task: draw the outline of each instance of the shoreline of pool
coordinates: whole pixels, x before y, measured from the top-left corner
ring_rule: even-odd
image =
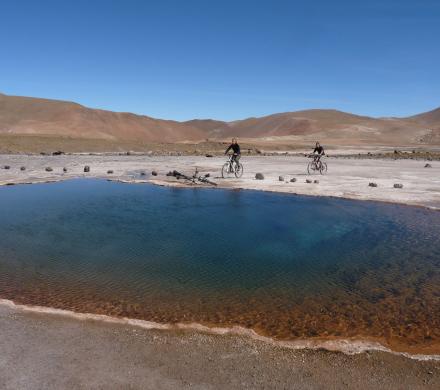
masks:
[[[334,158],[328,161],[330,171],[325,175],[308,176],[304,170],[304,158],[295,156],[291,157],[268,156],[260,157],[248,157],[244,160],[245,172],[242,178],[222,179],[219,175],[223,158],[219,157],[208,158],[197,156],[160,156],[156,157],[134,156],[91,156],[87,155],[75,156],[38,156],[0,155],[1,164],[0,175],[0,185],[34,184],[80,178],[92,178],[131,183],[149,183],[161,185],[196,188],[204,188],[208,185],[186,185],[166,175],[169,171],[177,170],[191,176],[196,166],[201,173],[210,173],[212,180],[218,183],[217,188],[239,190],[253,190],[296,195],[315,196],[367,201],[374,201],[423,207],[434,210],[440,210],[440,162],[431,162],[432,168],[424,168],[424,162],[416,160],[363,160]],[[255,180],[256,171],[264,174],[266,180]],[[394,184],[402,184],[404,188],[393,188]],[[90,172],[84,172],[84,166],[90,166]],[[379,187],[370,187],[368,183],[376,183]],[[157,176],[149,175],[153,171],[157,171]],[[311,183],[305,183],[308,178],[313,179]],[[285,180],[279,182],[279,175]],[[4,166],[11,167],[4,170]],[[296,182],[289,182],[294,178]]]
[[[341,338],[331,337],[327,338],[323,337],[293,340],[277,340],[270,337],[259,334],[252,329],[239,326],[225,327],[213,325],[212,326],[196,323],[162,323],[126,317],[116,317],[104,314],[85,313],[77,312],[71,310],[35,305],[30,305],[17,303],[12,300],[0,298],[0,306],[11,308],[18,311],[36,313],[43,315],[66,317],[81,321],[85,321],[89,320],[151,330],[168,331],[168,332],[191,331],[222,336],[245,337],[249,339],[269,344],[283,348],[297,350],[323,350],[351,355],[366,353],[374,351],[379,352],[383,352],[419,361],[440,361],[440,354],[426,354],[394,350],[373,338],[361,337]]]

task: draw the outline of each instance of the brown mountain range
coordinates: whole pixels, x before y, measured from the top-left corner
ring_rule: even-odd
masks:
[[[251,118],[229,122],[210,120],[194,120],[183,122],[156,119],[146,116],[88,108],[76,103],[38,98],[11,96],[0,94],[0,134],[59,136],[81,139],[105,140],[115,142],[168,142],[197,141],[207,139],[225,139],[233,136],[250,139],[269,140],[279,139],[309,142],[316,139],[337,144],[405,145],[440,144],[440,108],[429,112],[406,118],[374,118],[356,115],[334,110],[310,110],[281,113],[258,118]]]

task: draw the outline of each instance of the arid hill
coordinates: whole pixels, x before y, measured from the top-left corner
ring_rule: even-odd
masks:
[[[76,103],[36,98],[0,95],[0,133],[14,134],[68,136],[74,138],[103,139],[108,140],[162,142],[171,142],[187,140],[198,140],[204,138],[204,132],[199,129],[176,121],[160,120],[144,116],[127,113],[120,113],[96,109],[90,109]]]
[[[295,144],[309,143],[316,140],[335,145],[416,145],[440,145],[440,109],[407,118],[374,118],[356,115],[335,110],[318,109],[281,113],[258,118],[251,118],[229,122],[207,119],[199,119],[183,122],[155,119],[150,117],[128,113],[121,113],[89,108],[70,102],[27,97],[9,96],[0,94],[0,134],[20,137],[27,136],[62,137],[66,139],[101,140],[115,144],[152,143],[199,142],[207,139],[216,140],[224,140],[232,137],[263,142],[279,142]]]

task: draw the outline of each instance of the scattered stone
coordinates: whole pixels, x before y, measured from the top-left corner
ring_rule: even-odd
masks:
[[[54,170],[50,167],[46,167],[45,170],[48,172],[50,172]]]
[[[89,166],[85,166],[84,168],[84,172],[87,172],[85,173],[90,172],[90,167]]]
[[[262,154],[262,151],[258,149],[255,149],[256,153],[258,154]]]
[[[377,183],[371,182],[369,184],[370,187],[378,187]]]
[[[26,169],[27,168],[23,166],[21,167],[20,168],[21,171],[25,171]]]
[[[11,168],[10,167],[9,165],[5,165],[4,168],[5,169],[7,170]]]
[[[215,157],[211,154],[206,154],[205,157],[210,158]]]
[[[428,163],[426,163],[424,167],[427,168],[432,168],[432,165]]]
[[[394,188],[403,188],[403,184],[397,183],[395,185],[394,183]]]
[[[154,170],[151,172],[152,176],[157,176],[158,175],[157,171]]]
[[[112,174],[115,172],[113,170],[109,170],[108,169],[107,174]]]
[[[308,179],[306,179],[306,183],[310,184],[311,182],[312,184],[312,180]]]
[[[63,172],[67,172],[68,171],[66,167],[64,167],[63,170]]]
[[[54,156],[62,155],[65,153],[61,151],[56,151],[51,154]]]
[[[319,184],[319,180],[314,180],[314,184]]]
[[[279,176],[279,181],[284,181],[284,176]]]
[[[256,173],[255,178],[257,180],[264,180],[264,175],[261,173]]]
[[[289,181],[293,183],[297,181],[297,179],[295,178],[293,178]]]

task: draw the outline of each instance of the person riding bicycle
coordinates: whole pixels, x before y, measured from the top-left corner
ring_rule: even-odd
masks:
[[[314,160],[316,163],[320,161],[321,157],[325,155],[325,153],[324,149],[320,144],[319,142],[316,142],[315,147],[312,153]]]
[[[239,145],[236,138],[233,138],[232,141],[231,145],[226,149],[225,154],[226,155],[232,148],[233,153],[232,158],[232,162],[234,162],[238,165],[239,164],[239,160],[241,156],[240,146]]]

